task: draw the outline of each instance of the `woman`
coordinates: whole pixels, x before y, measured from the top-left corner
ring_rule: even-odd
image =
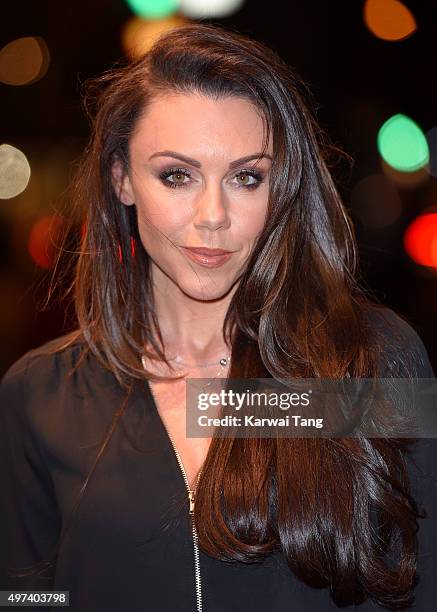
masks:
[[[426,547],[433,533],[432,517],[422,520],[432,477],[418,461],[432,456],[433,446],[416,442],[415,461],[405,461],[413,452],[406,439],[298,439],[187,438],[185,428],[185,378],[434,377],[423,342],[410,325],[392,311],[370,300],[355,281],[356,249],[352,227],[328,169],[330,147],[305,102],[305,88],[288,66],[261,43],[214,26],[194,24],[168,32],[141,59],[109,71],[96,81],[86,101],[95,101],[92,135],[74,184],[75,222],[84,223],[73,286],[78,329],[27,353],[8,370],[1,384],[3,518],[9,573],[5,589],[69,590],[71,609],[82,612],[154,610],[261,611],[352,609],[405,609],[416,592],[421,610],[429,610],[434,592]],[[417,525],[424,565],[422,586],[415,588]],[[398,553],[395,565],[384,558],[387,551]],[[408,488],[418,482],[417,500]],[[413,464],[421,470],[422,480],[416,479]]]

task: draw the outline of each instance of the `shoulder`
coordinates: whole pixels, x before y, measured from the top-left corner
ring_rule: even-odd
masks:
[[[75,340],[74,334],[70,333],[56,338],[28,351],[13,363],[0,378],[0,417],[5,427],[36,430],[42,422],[46,422],[60,414],[66,406],[66,397],[77,398],[84,394],[84,381],[95,378],[89,376],[90,359],[83,360],[84,365],[78,373],[75,368],[79,361],[83,344],[79,339]]]
[[[371,330],[374,334],[380,347],[380,355],[381,375],[404,377],[435,378],[435,376],[424,341],[410,321],[404,316],[387,307],[378,305],[372,305],[367,312],[367,320]]]
[[[113,401],[118,400],[118,388],[115,380],[109,371],[103,368],[81,339],[73,340],[71,334],[59,337],[27,352],[12,364],[0,380],[0,435],[3,428],[10,437],[18,436],[24,439],[37,440],[39,445],[45,449],[60,448],[65,443],[65,431],[69,431],[73,441],[76,434],[80,436],[80,428],[85,414],[104,419],[112,409]]]
[[[43,378],[59,375],[64,368],[74,364],[83,344],[77,331],[60,336],[45,343],[36,348],[29,350],[13,363],[9,367],[6,371],[0,378],[0,387],[3,392],[17,390],[32,379]]]
[[[420,339],[418,334],[410,321],[404,316],[396,312],[392,309],[386,306],[372,304],[366,311],[367,318],[374,327],[388,335],[404,341],[413,339],[415,340]]]

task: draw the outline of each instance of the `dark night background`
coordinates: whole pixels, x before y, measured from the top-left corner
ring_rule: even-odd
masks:
[[[422,338],[437,372],[437,329],[436,324],[437,273],[413,262],[404,251],[402,235],[409,222],[424,209],[437,204],[437,179],[432,177],[415,189],[397,189],[403,207],[401,216],[391,225],[375,229],[365,226],[354,215],[352,192],[359,181],[370,174],[382,172],[376,144],[377,133],[383,122],[396,113],[408,114],[426,132],[437,124],[437,81],[434,73],[437,6],[432,2],[404,2],[417,20],[417,31],[406,40],[394,42],[378,39],[364,26],[362,1],[325,2],[289,2],[250,0],[230,18],[204,21],[239,31],[271,46],[292,66],[309,85],[315,99],[317,119],[334,143],[354,158],[352,169],[343,161],[336,174],[337,183],[354,220],[360,251],[360,278],[367,289],[390,307],[406,316]],[[1,289],[0,326],[0,375],[24,352],[67,331],[62,306],[43,311],[37,306],[45,298],[47,270],[38,267],[29,254],[27,244],[30,228],[40,216],[53,213],[61,199],[74,168],[74,161],[87,141],[88,123],[82,111],[79,90],[81,82],[106,70],[124,54],[119,40],[121,27],[133,15],[123,0],[78,0],[71,2],[7,2],[2,5],[1,47],[21,36],[43,36],[50,52],[50,64],[47,75],[31,85],[15,86],[1,84],[1,140],[25,152],[33,172],[26,190],[14,198],[0,201],[0,285]]]

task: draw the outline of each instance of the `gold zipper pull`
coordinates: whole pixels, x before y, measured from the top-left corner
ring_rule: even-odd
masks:
[[[195,498],[195,494],[193,490],[189,490],[189,503],[190,501],[189,513],[192,514],[194,513],[194,506]]]

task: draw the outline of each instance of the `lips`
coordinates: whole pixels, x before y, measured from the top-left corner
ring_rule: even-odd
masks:
[[[223,265],[232,258],[233,252],[231,251],[226,251],[222,249],[210,249],[199,247],[195,247],[191,248],[187,247],[183,247],[184,253],[187,258],[201,266],[209,268],[217,268]]]
[[[211,249],[200,247],[182,247],[196,254],[205,256],[206,257],[211,257],[227,255],[233,251],[231,251],[220,249]]]

